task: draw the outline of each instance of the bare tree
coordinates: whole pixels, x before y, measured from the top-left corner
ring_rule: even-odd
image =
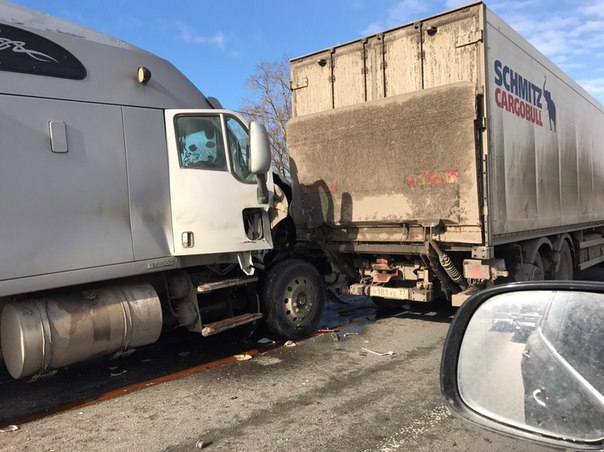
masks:
[[[250,119],[262,122],[266,127],[272,151],[273,164],[276,171],[280,176],[290,179],[289,160],[286,144],[286,124],[291,115],[291,95],[289,83],[289,65],[287,57],[273,61],[264,60],[257,64],[255,72],[248,78],[246,86],[252,97],[243,99],[240,108],[241,112]]]

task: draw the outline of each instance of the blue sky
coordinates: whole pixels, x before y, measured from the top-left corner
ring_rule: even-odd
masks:
[[[232,0],[228,1],[186,0],[13,0],[18,4],[69,20],[106,33],[155,53],[171,61],[206,94],[217,97],[226,108],[237,109],[246,95],[245,82],[259,61],[298,56],[425,17],[469,2],[450,0],[423,1],[419,0],[304,0],[295,2],[287,0]],[[486,4],[600,101],[604,103],[604,0],[551,1],[525,0],[495,0]]]

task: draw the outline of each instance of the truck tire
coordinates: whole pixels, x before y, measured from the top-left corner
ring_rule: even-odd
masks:
[[[273,334],[282,339],[293,339],[307,334],[313,331],[320,319],[325,301],[325,296],[321,278],[317,270],[311,265],[301,260],[291,259],[280,262],[270,269],[264,279],[261,290],[261,306],[268,328]]]
[[[555,273],[555,280],[572,280],[574,271],[573,263],[573,259],[571,251],[567,241],[564,241],[560,249],[559,254],[559,262],[557,271]]]

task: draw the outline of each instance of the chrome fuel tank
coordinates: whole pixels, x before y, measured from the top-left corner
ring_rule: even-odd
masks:
[[[58,297],[26,300],[7,304],[2,311],[1,324],[1,344],[6,366],[12,377],[16,379],[85,360],[152,343],[158,339],[162,329],[162,312],[159,298],[150,284],[132,284],[106,287]]]

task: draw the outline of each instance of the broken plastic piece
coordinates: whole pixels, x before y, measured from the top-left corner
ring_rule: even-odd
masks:
[[[7,433],[16,431],[20,428],[16,425],[10,425],[2,429],[0,429],[0,433]]]
[[[378,352],[362,347],[362,350],[366,351],[366,352],[374,354],[380,356],[393,356],[395,353],[392,351],[383,352]]]
[[[38,380],[52,377],[57,374],[57,370],[53,370],[48,372],[35,374],[31,378],[28,382],[31,383],[35,382]]]
[[[133,348],[128,348],[130,349],[122,350],[117,352],[110,358],[111,360],[132,355],[135,351],[135,349]]]
[[[265,337],[258,340],[257,343],[263,345],[270,344],[274,344],[275,342],[275,341]]]
[[[284,345],[287,347],[295,347],[296,345],[297,344],[293,341],[289,340],[284,343]]]
[[[239,361],[244,361],[252,359],[252,356],[246,353],[244,354],[240,354],[234,355],[235,359]]]

